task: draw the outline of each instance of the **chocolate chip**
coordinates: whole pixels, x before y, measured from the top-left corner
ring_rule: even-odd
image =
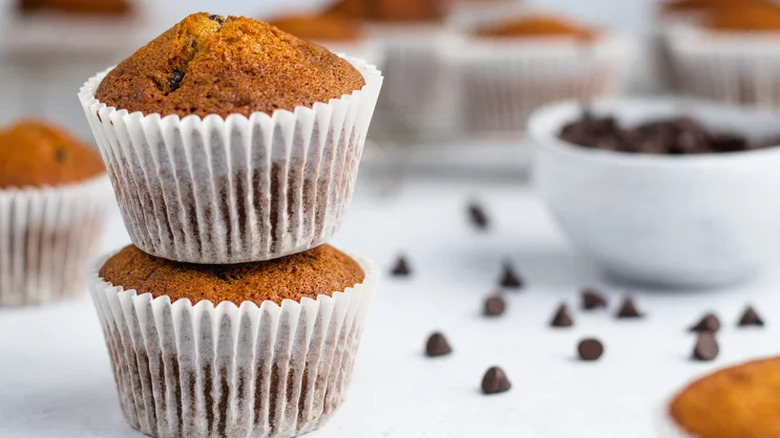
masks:
[[[179,88],[183,79],[185,75],[184,72],[179,71],[181,70],[174,69],[169,80],[168,87],[169,85],[169,92],[173,92]]]
[[[606,308],[608,305],[607,301],[601,293],[593,289],[587,288],[581,292],[582,304],[582,308],[585,310],[593,310],[599,308]]]
[[[754,326],[763,327],[765,324],[762,318],[758,314],[752,306],[748,306],[743,313],[737,325],[741,327]]]
[[[55,159],[57,163],[63,163],[66,161],[67,157],[67,150],[63,147],[57,147],[55,150]]]
[[[574,325],[574,322],[568,308],[565,303],[560,305],[550,323],[550,326],[558,328],[570,327]]]
[[[635,305],[633,301],[630,297],[626,297],[623,301],[616,316],[621,319],[626,318],[642,318],[644,315],[637,310]]]
[[[710,361],[715,359],[719,353],[719,347],[714,334],[710,332],[701,332],[698,336],[692,355],[693,359],[699,361]]]
[[[399,256],[391,272],[392,275],[398,277],[405,277],[411,275],[411,270],[404,256]]]
[[[696,332],[710,332],[715,333],[720,329],[721,325],[719,320],[717,316],[712,313],[708,313],[697,323],[691,327],[690,327],[689,331]]]
[[[473,203],[468,206],[469,217],[472,224],[477,228],[483,230],[487,229],[489,226],[489,219],[486,214],[483,208],[479,204]]]
[[[594,338],[586,338],[579,342],[577,350],[578,350],[579,358],[584,361],[595,361],[601,358],[604,352],[604,347],[602,343],[598,340]]]
[[[512,262],[504,262],[502,275],[499,283],[503,288],[512,289],[519,289],[523,287],[524,283],[522,279],[515,271],[511,263]]]
[[[499,295],[494,295],[489,297],[485,300],[484,304],[483,315],[493,317],[503,315],[505,311],[506,305],[505,300]]]
[[[218,22],[220,24],[224,24],[224,18],[218,15],[213,14],[208,17],[210,20]]]
[[[438,332],[434,332],[428,339],[426,343],[426,355],[429,357],[437,357],[446,355],[450,354],[452,350],[447,340],[442,333]]]
[[[511,388],[511,384],[503,370],[501,368],[494,366],[487,370],[483,378],[481,386],[484,394],[495,394],[505,392]]]

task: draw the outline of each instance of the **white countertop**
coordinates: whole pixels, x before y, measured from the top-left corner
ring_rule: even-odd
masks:
[[[372,437],[395,438],[426,437],[653,438],[663,400],[688,379],[727,364],[778,352],[776,340],[780,338],[780,275],[769,275],[747,286],[714,292],[665,292],[633,291],[639,308],[648,314],[643,321],[617,321],[612,317],[624,288],[605,286],[595,271],[569,249],[531,192],[518,183],[428,182],[407,178],[402,181],[385,181],[383,188],[364,180],[336,245],[368,255],[388,269],[399,252],[407,253],[415,275],[405,281],[385,277],[370,317],[348,399],[323,429],[308,435],[312,438]],[[122,419],[102,335],[89,297],[41,307],[0,310],[0,438],[40,438],[141,437]],[[508,295],[508,314],[494,321],[480,317],[482,299],[493,290],[504,257],[511,257],[529,284],[521,293]],[[713,363],[695,363],[688,360],[695,337],[683,330],[710,309],[717,312],[725,326],[719,334],[722,355]],[[581,285],[601,286],[612,296],[610,312],[575,313],[575,328],[551,329],[546,326],[558,304],[565,299],[576,309]],[[482,374],[491,365],[501,365],[514,385],[510,392],[487,397],[478,392]],[[482,200],[494,221],[488,233],[477,232],[466,222],[465,203],[475,197]],[[441,328],[455,349],[451,356],[432,360],[421,355],[427,334]],[[596,336],[604,342],[607,352],[598,363],[583,363],[575,359],[576,344],[584,336]],[[747,302],[753,303],[769,323],[765,329],[736,329],[735,322]],[[115,249],[128,241],[118,214],[113,220],[103,250]]]

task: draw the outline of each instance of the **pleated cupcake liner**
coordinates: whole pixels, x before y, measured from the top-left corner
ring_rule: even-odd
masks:
[[[44,303],[86,292],[86,282],[83,275],[84,268],[94,255],[106,222],[106,207],[113,202],[108,177],[102,176],[84,182],[58,187],[13,189],[0,189],[0,306],[13,306]]]
[[[350,203],[367,132],[383,80],[381,72],[359,59],[347,58],[365,77],[366,85],[360,90],[325,103],[319,102],[310,107],[297,107],[294,111],[278,110],[271,115],[258,112],[248,117],[235,113],[225,118],[215,115],[204,117],[133,113],[107,106],[95,98],[96,89],[110,69],[95,76],[82,87],[79,97],[109,173],[125,223],[134,244],[149,254],[175,261],[205,264],[227,264],[274,259],[308,250],[328,241],[339,228]]]
[[[365,281],[344,291],[298,302],[285,300],[281,306],[269,300],[261,304],[222,302],[215,305],[207,300],[194,305],[186,298],[172,303],[167,296],[152,298],[151,294],[128,290],[99,278],[98,271],[109,257],[102,257],[90,270],[90,289],[104,334],[117,386],[121,408],[128,422],[142,433],[161,438],[199,438],[292,437],[317,429],[344,400],[349,385],[363,325],[378,283],[378,271],[373,263],[363,257],[353,256],[365,272]]]
[[[453,47],[445,52],[446,63],[454,73],[454,82],[459,92],[459,125],[471,132],[515,132],[522,131],[530,114],[539,107],[558,100],[579,99],[583,100],[614,95],[620,93],[624,73],[630,54],[631,44],[622,37],[615,35],[605,35],[590,43],[573,42],[567,39],[552,38],[545,41],[500,41],[487,39],[472,38],[459,47]]]
[[[733,33],[715,33],[690,27],[676,29],[667,36],[674,70],[678,78],[681,91],[697,97],[731,103],[748,105],[768,109],[780,108],[780,37],[765,34]]]

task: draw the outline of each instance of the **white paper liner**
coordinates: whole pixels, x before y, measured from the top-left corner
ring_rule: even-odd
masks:
[[[408,133],[425,138],[438,137],[447,132],[454,126],[455,120],[448,112],[452,107],[447,100],[453,95],[449,72],[442,63],[441,54],[447,46],[453,45],[458,36],[442,25],[430,24],[374,24],[368,27],[369,34],[383,49],[383,56],[385,80],[383,96],[379,104],[378,116],[383,124],[402,129]]]
[[[676,29],[668,35],[669,44],[675,71],[679,78],[682,91],[693,96],[732,103],[745,104],[762,108],[773,109],[780,107],[780,32],[774,34],[752,33],[716,33],[689,27]]]
[[[544,41],[506,41],[502,39],[471,38],[464,45],[446,50],[445,61],[453,71],[460,96],[459,111],[460,125],[473,132],[513,132],[522,131],[530,114],[539,107],[554,101],[572,99],[587,99],[615,95],[620,92],[622,78],[630,53],[630,43],[620,36],[606,33],[591,43],[577,42],[567,38],[551,38]]]
[[[106,206],[113,202],[108,178],[104,175],[84,182],[60,187],[13,189],[0,189],[0,306],[11,306],[43,303],[70,296],[86,291],[83,273],[84,267],[93,256],[105,225]]]
[[[172,303],[167,296],[157,298],[111,285],[98,277],[99,269],[109,256],[100,259],[90,270],[90,288],[107,343],[123,413],[133,427],[148,435],[164,438],[203,437],[225,438],[264,437],[291,437],[317,429],[342,402],[349,385],[364,321],[376,288],[379,274],[375,265],[364,257],[353,256],[365,272],[364,282],[332,296],[320,295],[316,300],[305,298],[300,302],[287,300],[280,306],[269,300],[259,307],[248,301],[237,307],[233,302],[212,303],[204,300],[194,305],[185,298]]]
[[[176,261],[209,264],[228,264],[273,259],[308,250],[328,240],[338,230],[350,202],[367,131],[382,83],[382,75],[376,68],[357,59],[347,58],[365,76],[366,84],[361,90],[326,103],[316,103],[313,108],[297,107],[294,111],[276,110],[272,116],[259,112],[247,117],[235,113],[226,118],[215,115],[201,117],[134,113],[109,107],[94,98],[95,91],[108,70],[90,79],[81,90],[79,97],[109,172],[127,228],[134,244],[149,254]]]

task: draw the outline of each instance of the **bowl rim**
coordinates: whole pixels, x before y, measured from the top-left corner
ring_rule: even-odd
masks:
[[[584,147],[562,140],[558,134],[563,125],[573,120],[572,116],[580,114],[583,101],[577,100],[567,100],[546,105],[534,111],[527,124],[527,134],[534,150],[545,149],[570,158],[604,164],[643,167],[659,167],[720,165],[739,161],[767,159],[773,157],[780,159],[780,145],[745,151],[716,153],[681,155],[662,155],[619,152]],[[629,98],[605,98],[593,100],[587,103],[597,113],[621,114],[629,106],[640,108],[649,114],[655,114],[660,111],[669,115],[679,114],[684,115],[692,112],[713,111],[720,113],[731,111],[743,117],[752,115],[777,119],[776,125],[780,139],[780,112],[758,109],[696,99],[627,97]]]

